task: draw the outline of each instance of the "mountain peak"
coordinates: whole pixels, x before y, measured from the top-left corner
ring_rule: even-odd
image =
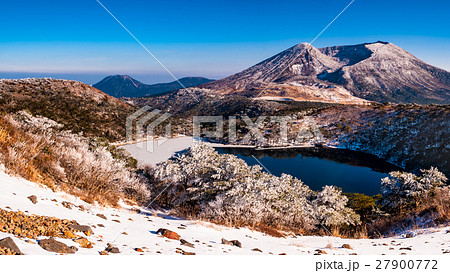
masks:
[[[105,79],[120,79],[125,80],[138,81],[134,79],[128,75],[122,75],[116,74],[118,75],[111,75],[106,77]]]
[[[361,44],[325,47],[317,49],[308,43],[300,43],[245,70],[229,77],[202,86],[226,94],[232,94],[237,93],[248,96],[259,95],[262,89],[266,96],[285,96],[289,94],[290,98],[297,98],[302,99],[315,97],[319,100],[320,94],[330,94],[330,90],[337,92],[347,92],[349,99],[353,101],[355,97],[379,102],[416,103],[450,103],[450,73],[446,71],[427,64],[405,50],[391,43],[382,41]]]
[[[301,42],[303,43],[300,43],[294,46],[296,48],[303,48],[301,49],[306,48],[313,47],[310,43],[306,42]]]

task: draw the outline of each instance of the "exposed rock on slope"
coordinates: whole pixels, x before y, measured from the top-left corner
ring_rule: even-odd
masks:
[[[299,44],[284,51],[239,73],[223,79],[202,85],[203,87],[212,89],[224,94],[240,94],[252,97],[258,96],[265,97],[285,97],[300,100],[314,100],[328,102],[363,104],[363,99],[383,102],[450,103],[450,72],[434,67],[423,62],[408,52],[393,44],[384,42],[377,42],[347,46],[336,46],[317,49],[307,43]]]

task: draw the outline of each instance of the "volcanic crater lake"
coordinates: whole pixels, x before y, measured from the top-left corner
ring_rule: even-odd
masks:
[[[274,175],[279,176],[283,173],[289,174],[301,180],[313,190],[321,190],[324,185],[334,185],[343,189],[343,192],[361,193],[369,195],[374,195],[380,193],[381,179],[388,176],[388,172],[401,169],[373,155],[342,149],[326,148],[318,147],[316,148],[298,148],[263,150],[258,150],[246,148],[215,148],[220,153],[224,153],[233,154],[242,159],[249,165],[255,165],[259,164],[255,157]]]

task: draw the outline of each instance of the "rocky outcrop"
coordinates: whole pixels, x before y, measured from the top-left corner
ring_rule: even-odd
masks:
[[[242,246],[241,242],[237,240],[233,240],[229,241],[223,238],[222,239],[222,244],[226,245],[235,246],[241,248],[242,248]]]
[[[75,221],[53,217],[30,215],[28,215],[22,212],[17,212],[0,209],[0,232],[3,232],[13,234],[18,237],[35,239],[40,236],[59,237],[59,238],[72,239],[76,238],[75,232],[82,232],[87,236],[94,234],[90,226],[80,225]]]
[[[0,254],[3,253],[7,255],[22,255],[22,253],[11,237],[7,237],[0,240]]]
[[[176,240],[180,240],[180,238],[181,236],[175,232],[167,229],[161,228],[157,230],[156,234],[159,234],[169,239]]]
[[[39,246],[40,246],[47,251],[52,252],[64,254],[71,254],[75,253],[78,249],[76,247],[72,246],[70,247],[63,243],[55,240],[56,239],[51,238],[47,239],[39,240]]]
[[[86,225],[84,225],[72,224],[68,226],[68,227],[74,230],[79,232],[83,232],[86,236],[90,236],[90,235],[94,234],[94,233],[91,227]]]
[[[32,196],[28,196],[28,199],[34,204],[38,203],[37,202],[37,197],[34,195],[30,195]]]

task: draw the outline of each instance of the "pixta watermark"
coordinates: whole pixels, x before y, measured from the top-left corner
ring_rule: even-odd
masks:
[[[324,138],[320,129],[317,125],[312,117],[308,116],[297,118],[290,116],[260,116],[251,118],[245,115],[241,116],[231,116],[225,117],[220,115],[218,116],[192,116],[192,130],[191,134],[194,141],[209,141],[223,144],[250,145],[265,147],[277,147],[306,144],[310,145],[324,142]],[[148,151],[153,152],[157,146],[163,145],[167,140],[172,137],[171,115],[167,113],[162,113],[159,109],[151,110],[150,106],[145,106],[128,116],[126,122],[126,130],[127,142],[136,142],[137,147]],[[158,134],[155,132],[158,127]]]

